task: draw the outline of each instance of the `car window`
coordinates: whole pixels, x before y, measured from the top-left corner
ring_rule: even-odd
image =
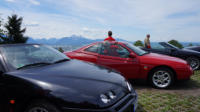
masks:
[[[127,49],[118,44],[108,43],[103,43],[100,51],[100,54],[110,56],[119,57],[124,58],[128,58],[130,53],[129,52]]]
[[[167,49],[179,49],[179,48],[173,45],[166,42],[161,42],[159,43]]]
[[[98,53],[98,50],[100,46],[99,44],[95,44],[95,45],[89,47],[84,50],[85,51],[89,52]]]
[[[156,44],[151,44],[151,47],[152,49],[163,50],[166,48],[158,43],[154,43]]]
[[[125,45],[134,52],[138,55],[141,56],[148,53],[148,52],[145,51],[138,47],[137,47],[130,43],[124,43],[124,45]]]

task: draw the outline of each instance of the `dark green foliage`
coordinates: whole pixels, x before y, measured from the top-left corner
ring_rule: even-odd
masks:
[[[2,23],[2,19],[0,17],[0,34],[2,35],[4,32],[2,28],[1,29]]]
[[[134,44],[136,46],[144,46],[141,40],[137,40]]]
[[[179,48],[183,48],[182,44],[180,43],[176,40],[171,40],[167,42]]]
[[[65,51],[61,48],[63,47],[59,47],[58,50],[62,53]]]
[[[193,46],[193,44],[191,43],[187,46]]]
[[[5,34],[5,32],[2,28],[3,25],[2,24],[3,19],[0,18],[0,44],[3,43],[3,39],[2,39]]]
[[[15,43],[26,43],[26,42],[28,38],[23,36],[25,35],[24,34],[26,30],[25,28],[23,29],[21,29],[21,25],[22,25],[23,18],[21,17],[18,18],[18,16],[14,14],[15,15],[10,16],[12,17],[8,16],[8,21],[5,25],[6,30],[7,30],[6,38],[3,38],[4,42],[7,43],[12,43],[10,44]]]

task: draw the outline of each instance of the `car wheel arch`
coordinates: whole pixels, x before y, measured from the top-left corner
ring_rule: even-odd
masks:
[[[151,75],[154,70],[161,68],[165,68],[170,69],[173,73],[175,81],[176,79],[177,81],[177,76],[176,72],[172,67],[165,65],[161,65],[153,67],[151,70],[149,70],[147,78],[147,81],[149,81]]]
[[[199,60],[200,63],[200,56],[191,55],[187,57],[186,57],[185,61],[189,62],[188,61],[188,59],[191,58],[197,58],[195,59]],[[199,66],[196,70],[200,69],[200,68]]]
[[[189,56],[185,56],[184,60],[185,58],[185,60],[190,57],[194,57],[200,59],[200,57],[193,55],[187,55]]]
[[[24,112],[27,108],[27,107],[33,103],[33,102],[40,101],[45,101],[50,103],[54,105],[59,109],[58,107],[60,107],[55,103],[57,102],[55,102],[49,98],[44,96],[34,96],[27,98],[25,102],[22,103],[24,104],[20,104],[24,106],[20,109],[22,112]]]
[[[23,111],[24,112],[26,112],[29,107],[33,104],[35,104],[43,102],[45,102],[41,104],[48,104],[46,103],[50,104],[56,108],[56,110],[57,110],[60,112],[61,108],[58,108],[59,106],[51,100],[47,99],[49,98],[40,97],[42,98],[36,97],[38,98],[35,98],[29,101],[26,105]],[[56,111],[56,112],[57,112],[57,111]]]

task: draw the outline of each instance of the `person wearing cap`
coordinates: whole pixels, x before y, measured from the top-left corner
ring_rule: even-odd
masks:
[[[115,41],[115,40],[112,36],[112,31],[108,31],[108,36],[105,40],[104,38],[104,41]]]
[[[150,41],[150,34],[147,34],[145,40],[144,39],[144,44],[145,48],[151,48]]]

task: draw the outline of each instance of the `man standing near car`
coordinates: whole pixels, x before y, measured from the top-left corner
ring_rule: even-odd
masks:
[[[115,41],[115,40],[112,36],[112,31],[108,31],[108,36],[105,40],[104,38],[104,41]]]
[[[151,48],[150,41],[150,34],[147,34],[146,39],[145,37],[144,44],[145,48]]]

